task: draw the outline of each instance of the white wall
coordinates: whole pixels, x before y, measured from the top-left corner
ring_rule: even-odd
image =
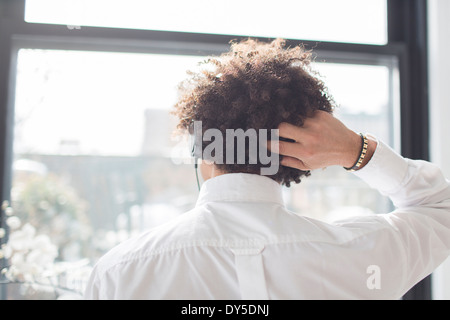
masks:
[[[430,93],[430,135],[431,160],[442,168],[447,178],[450,179],[450,0],[429,0],[429,65],[430,77],[429,81]],[[450,299],[450,258],[432,275],[433,299]]]

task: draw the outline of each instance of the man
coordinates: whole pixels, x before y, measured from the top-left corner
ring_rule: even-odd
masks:
[[[286,49],[280,39],[267,44],[249,40],[231,45],[231,51],[207,62],[210,67],[199,74],[195,74],[181,86],[182,94],[175,110],[180,119],[180,127],[195,135],[195,124],[201,122],[202,134],[215,129],[226,137],[229,130],[255,131],[279,129],[280,142],[271,134],[269,147],[283,156],[278,171],[263,176],[260,170],[270,166],[246,148],[244,154],[224,143],[217,145],[218,137],[197,141],[195,156],[205,158],[200,167],[204,181],[195,208],[176,219],[119,245],[104,256],[94,268],[86,293],[88,299],[398,299],[415,284],[429,274],[450,254],[450,186],[438,168],[428,162],[405,159],[376,138],[353,132],[332,115],[334,104],[324,85],[310,68],[311,54],[299,47]],[[391,213],[352,218],[331,224],[300,216],[287,210],[282,199],[281,188],[310,175],[312,170],[336,165],[344,167],[390,198],[397,209]],[[258,145],[258,154],[264,143]]]

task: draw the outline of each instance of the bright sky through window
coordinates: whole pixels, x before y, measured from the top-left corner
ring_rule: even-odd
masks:
[[[187,32],[237,35],[242,36],[279,37],[284,38],[383,45],[387,43],[387,7],[386,0],[277,0],[167,0],[161,1],[141,0],[27,0],[26,13],[26,21],[31,22],[83,26],[94,26]]]
[[[21,49],[19,53],[16,95],[16,147],[20,146],[20,152],[58,153],[60,141],[80,141],[83,147],[82,153],[126,155],[135,155],[139,154],[144,134],[144,115],[146,109],[161,109],[168,113],[177,100],[177,84],[188,76],[186,70],[196,70],[204,57],[173,55],[47,50]],[[353,65],[343,64],[317,63],[316,66],[336,101],[340,106],[339,110],[346,113],[374,115],[382,114],[388,105],[389,89],[389,69],[384,66]]]

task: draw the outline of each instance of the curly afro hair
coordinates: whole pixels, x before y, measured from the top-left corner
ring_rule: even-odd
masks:
[[[301,46],[287,48],[284,39],[276,39],[269,43],[248,39],[240,42],[232,42],[230,50],[218,57],[212,57],[201,63],[204,67],[199,73],[189,72],[190,77],[179,85],[180,96],[173,113],[179,118],[178,129],[186,130],[193,134],[193,121],[201,121],[203,131],[212,128],[220,130],[225,137],[226,129],[256,129],[277,129],[280,123],[287,122],[301,127],[304,119],[313,115],[316,109],[332,113],[335,105],[324,84],[318,77],[318,73],[311,69],[312,53]],[[277,173],[269,177],[289,188],[291,182],[300,183],[302,177],[311,175],[309,171],[302,171],[287,167],[280,166]],[[258,160],[258,164],[250,164],[246,160],[245,164],[214,164],[221,170],[228,173],[249,173],[258,174],[263,166]],[[203,142],[203,150],[208,144]]]

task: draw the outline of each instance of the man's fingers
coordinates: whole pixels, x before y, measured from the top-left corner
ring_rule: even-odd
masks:
[[[279,134],[280,137],[291,139],[297,141],[298,141],[298,133],[301,128],[297,126],[293,125],[289,123],[283,122],[278,126]]]
[[[283,166],[290,167],[292,168],[301,170],[306,171],[310,170],[302,161],[296,158],[290,157],[283,157],[283,159],[281,161],[281,165]]]
[[[298,155],[299,148],[299,144],[294,142],[290,142],[282,141],[270,140],[272,141],[268,141],[268,149],[273,152],[277,153],[284,156],[297,157]]]

